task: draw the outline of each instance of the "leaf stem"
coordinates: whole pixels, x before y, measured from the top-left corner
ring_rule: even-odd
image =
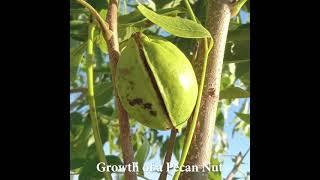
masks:
[[[189,131],[187,134],[185,143],[183,148],[181,157],[179,163],[179,170],[175,172],[173,179],[174,180],[178,180],[179,177],[181,173],[181,169],[184,164],[190,147],[192,140],[197,121],[199,113],[200,107],[204,84],[208,57],[210,51],[213,45],[213,40],[211,39],[210,45],[208,48],[208,42],[207,38],[204,38],[204,47],[205,52],[203,65],[202,70],[200,83],[198,92],[198,96],[196,104],[195,109],[190,126]],[[193,12],[188,0],[184,0],[185,3],[187,7],[189,15],[191,16],[193,21],[197,22],[196,18]]]
[[[196,16],[195,15],[189,3],[189,0],[184,0],[186,7],[188,11],[188,13],[191,17],[192,20],[196,22],[197,22]]]
[[[87,55],[87,76],[88,94],[88,98],[90,109],[91,124],[95,141],[96,149],[98,156],[100,162],[103,162],[107,164],[106,158],[104,154],[102,142],[100,136],[98,123],[94,96],[94,90],[93,69],[93,63],[94,65],[93,58],[93,46],[95,26],[92,22],[89,26],[88,38]],[[104,175],[106,180],[111,180],[112,178],[110,173],[106,171],[105,170]]]

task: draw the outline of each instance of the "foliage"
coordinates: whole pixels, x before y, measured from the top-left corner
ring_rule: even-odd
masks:
[[[102,177],[98,172],[89,170],[97,160],[90,122],[86,86],[86,58],[87,33],[90,17],[89,12],[74,0],[70,0],[70,89],[81,89],[75,93],[70,93],[70,171],[80,174],[78,179],[98,179]],[[231,20],[225,53],[224,64],[221,82],[221,93],[217,117],[213,151],[216,155],[224,153],[229,147],[227,135],[224,131],[224,127],[232,106],[240,107],[239,112],[233,112],[236,116],[232,122],[234,129],[233,134],[237,133],[244,134],[250,139],[250,113],[249,109],[250,99],[250,20],[244,21],[239,15]],[[142,31],[147,34],[160,37],[168,40],[177,45],[191,61],[197,39],[190,38],[203,37],[208,33],[189,20],[184,4],[181,0],[147,0],[148,8],[153,7],[154,12],[142,6],[137,6],[136,1],[126,0],[128,13],[124,14],[123,10],[124,0],[121,0],[118,25],[120,48],[123,47],[123,43],[135,32]],[[99,126],[103,144],[108,146],[107,161],[113,164],[121,164],[123,160],[119,139],[119,126],[113,93],[108,50],[100,29],[96,27],[94,38],[94,78],[95,96]],[[130,120],[133,147],[135,154],[135,159],[141,164],[159,155],[162,160],[166,151],[166,146],[169,136],[162,132],[142,126],[133,119]],[[191,5],[198,19],[203,25],[206,21],[206,14],[207,0],[193,0]],[[94,0],[87,1],[100,13],[102,17],[106,17],[108,1]],[[177,160],[180,156],[184,140],[182,133],[177,136],[173,153]],[[186,28],[186,32],[177,31],[174,26],[168,26],[168,22],[183,23]],[[249,13],[250,6],[249,0],[242,9],[242,13]],[[211,174],[210,177],[217,176]]]

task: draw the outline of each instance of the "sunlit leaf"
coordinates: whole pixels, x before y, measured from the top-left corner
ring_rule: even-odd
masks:
[[[168,32],[176,36],[188,38],[200,38],[211,37],[210,33],[201,25],[195,22],[188,19],[184,19],[180,17],[172,17],[161,15],[158,14],[140,4],[137,7],[141,13],[152,22],[156,24]]]
[[[111,83],[103,83],[99,84],[94,87],[95,99],[96,106],[99,107],[104,105],[110,101],[112,99],[113,95],[113,89]]]
[[[79,177],[79,180],[101,180],[104,174],[98,171],[97,171],[96,167],[99,162],[97,158],[95,158],[93,159],[88,161],[82,169],[81,169]],[[107,155],[106,158],[108,165],[121,165],[123,164],[119,157],[112,155]]]
[[[95,41],[98,46],[102,52],[106,54],[107,52],[108,54],[108,49],[107,44],[103,36],[102,31],[100,31],[96,38],[96,41]]]
[[[221,91],[220,94],[220,99],[229,99],[242,98],[246,98],[250,97],[250,93],[247,91],[241,88],[233,86],[226,88]]]
[[[83,59],[83,52],[85,51],[87,43],[84,43],[82,44],[76,48],[70,50],[70,80],[71,82],[76,80],[77,78],[77,74],[79,67],[80,64]]]
[[[246,41],[250,40],[250,24],[245,24],[241,25],[236,29],[228,33],[227,41]]]
[[[138,174],[142,175],[144,174],[143,170],[143,166],[148,156],[150,149],[150,145],[148,141],[144,141],[144,142],[139,148],[135,156],[135,160],[138,162],[139,166],[138,165],[139,169],[139,173]]]
[[[250,114],[238,113],[235,114],[240,118],[240,119],[249,124],[250,124]]]
[[[217,172],[211,171],[209,172],[208,176],[208,180],[222,180],[221,170],[219,170],[219,167],[220,163],[218,159],[212,158],[211,157],[210,164],[210,165],[215,167],[216,169],[217,167]],[[215,168],[214,170],[216,170]]]

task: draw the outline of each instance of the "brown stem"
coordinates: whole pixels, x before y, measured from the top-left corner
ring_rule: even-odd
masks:
[[[242,163],[244,159],[248,153],[250,149],[250,147],[242,157],[241,153],[241,151],[237,157],[236,155],[236,161],[233,168],[226,178],[225,180],[232,180],[235,175],[239,170],[240,166]]]
[[[112,36],[112,31],[113,30],[109,29],[109,26],[100,15],[90,4],[83,0],[78,0],[76,1],[82,5],[87,8],[92,15],[96,19],[100,26],[102,31],[103,31],[103,35],[105,40],[108,41]]]
[[[170,163],[172,155],[173,149],[174,149],[174,145],[176,137],[177,131],[176,129],[172,129],[171,132],[169,142],[168,140],[167,150],[164,161],[162,168],[162,171],[159,177],[159,180],[166,180],[167,174],[168,174],[167,169],[167,163]]]
[[[70,104],[70,110],[74,109],[78,104],[81,99],[85,97],[85,93],[82,93],[81,95],[76,98],[73,102],[73,103]]]
[[[70,93],[80,93],[78,92],[86,93],[87,92],[87,88],[80,88],[82,87],[78,88],[70,89]]]
[[[197,165],[199,168],[210,164],[210,160],[215,123],[216,117],[217,107],[219,99],[220,82],[223,62],[224,53],[228,29],[231,15],[230,11],[229,0],[213,0],[208,2],[208,28],[214,40],[214,45],[209,55],[206,73],[206,80],[201,102],[200,112],[191,146],[187,157],[185,165]],[[180,179],[203,180],[208,179],[208,172],[202,173],[202,169],[201,172],[193,172],[183,173]],[[199,55],[198,61],[195,62],[195,69],[199,80],[201,70],[203,55],[202,51],[199,51]]]
[[[119,48],[118,35],[117,26],[118,4],[118,0],[110,0],[107,16],[107,22],[109,25],[110,29],[113,33],[113,35],[107,42],[108,49],[111,66],[112,77],[113,87],[115,86],[115,79],[116,67],[119,60],[119,54],[120,56]],[[114,88],[114,92],[116,100],[116,105],[118,109],[118,114],[120,130],[120,138],[123,158],[126,165],[134,163],[134,156],[133,147],[131,142],[131,138],[129,122],[128,114],[123,107],[116,92]],[[125,172],[125,180],[135,180],[138,178],[134,172],[129,172],[127,169]]]
[[[192,65],[194,65],[197,58],[198,51],[199,47],[199,41],[197,41],[193,49],[193,52],[192,56],[191,61],[190,61]]]

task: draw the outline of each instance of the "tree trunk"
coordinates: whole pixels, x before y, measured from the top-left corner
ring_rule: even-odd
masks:
[[[183,172],[179,179],[188,180],[208,180],[208,172],[202,172],[203,166],[206,165],[210,165],[210,161],[212,149],[213,136],[215,125],[216,115],[219,98],[220,83],[222,70],[224,53],[228,30],[231,14],[228,0],[208,0],[208,16],[207,22],[209,31],[214,39],[214,46],[210,53],[207,66],[205,84],[202,97],[199,115],[192,143],[186,160],[185,165],[198,165],[200,172]],[[195,63],[195,69],[198,79],[200,79],[201,69],[204,55],[202,50],[200,49],[199,53],[199,57]],[[203,49],[203,42],[200,48]]]
[[[117,28],[118,0],[110,0],[107,17],[107,22],[109,25],[113,35],[112,35],[111,39],[107,41],[107,43],[109,54],[111,66],[113,86],[115,88],[115,80],[116,66],[119,60],[119,54],[120,56]],[[124,161],[124,164],[132,164],[134,161],[134,156],[133,147],[131,142],[131,138],[129,122],[128,114],[123,107],[116,92],[114,88],[115,99],[116,101],[116,106],[118,109],[118,115],[120,130],[120,137],[122,153]],[[125,173],[125,180],[135,180],[138,178],[134,172],[130,172],[126,170]]]

